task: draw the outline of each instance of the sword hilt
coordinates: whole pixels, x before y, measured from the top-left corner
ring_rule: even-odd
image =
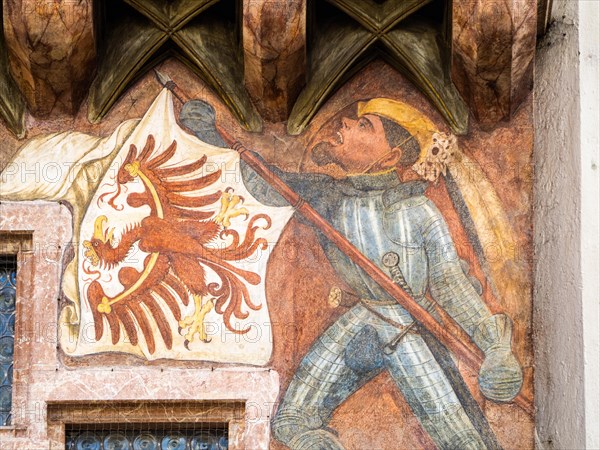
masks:
[[[388,252],[382,256],[382,263],[389,271],[393,281],[397,284],[403,289],[412,297],[412,292],[405,279],[399,265],[400,258],[398,254],[394,252]]]
[[[382,258],[382,263],[389,271],[393,281],[405,290],[408,294],[412,296],[412,292],[406,281],[402,272],[399,266],[400,258],[398,254],[394,252],[386,252]],[[383,350],[385,354],[392,354],[405,336],[416,326],[416,322],[414,320],[402,330],[389,342],[385,346]]]

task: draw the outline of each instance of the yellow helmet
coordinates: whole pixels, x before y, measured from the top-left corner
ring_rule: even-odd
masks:
[[[395,122],[407,130],[410,134],[414,136],[418,142],[421,150],[421,155],[431,145],[433,134],[438,131],[434,124],[422,113],[416,109],[402,102],[385,98],[376,98],[371,100],[358,103],[358,117],[368,114],[377,115],[386,118]]]

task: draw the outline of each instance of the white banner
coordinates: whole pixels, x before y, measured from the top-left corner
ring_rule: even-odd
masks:
[[[262,365],[268,362],[272,351],[272,335],[265,293],[265,274],[269,255],[293,212],[292,207],[268,207],[255,200],[246,189],[241,178],[239,156],[236,151],[211,146],[182,130],[175,120],[170,92],[164,89],[141,120],[124,122],[109,138],[101,139],[77,133],[65,133],[38,138],[26,145],[9,166],[11,176],[3,176],[2,197],[13,200],[66,200],[72,204],[74,213],[74,236],[79,238],[74,259],[65,273],[62,288],[73,304],[63,309],[60,319],[62,347],[70,357],[108,352],[124,352],[152,360],[160,358],[244,363]],[[23,183],[20,165],[35,160],[64,166],[69,159],[76,162],[53,181],[36,179]]]

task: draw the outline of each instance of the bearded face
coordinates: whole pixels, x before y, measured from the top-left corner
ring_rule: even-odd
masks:
[[[397,162],[399,155],[395,155],[387,140],[381,119],[376,115],[367,114],[358,118],[344,117],[337,121],[327,135],[313,147],[311,155],[313,162],[320,166],[324,166],[328,164],[334,164],[340,167],[349,174],[357,174],[373,172],[391,167]]]

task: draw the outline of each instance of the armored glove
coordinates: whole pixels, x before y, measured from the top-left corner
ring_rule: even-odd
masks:
[[[505,314],[496,314],[482,321],[477,327],[473,336],[473,340],[485,354],[485,358],[480,370],[478,379],[481,392],[486,398],[498,402],[507,402],[512,400],[520,391],[523,381],[523,374],[520,364],[512,353],[511,347],[512,333],[512,322]]]

